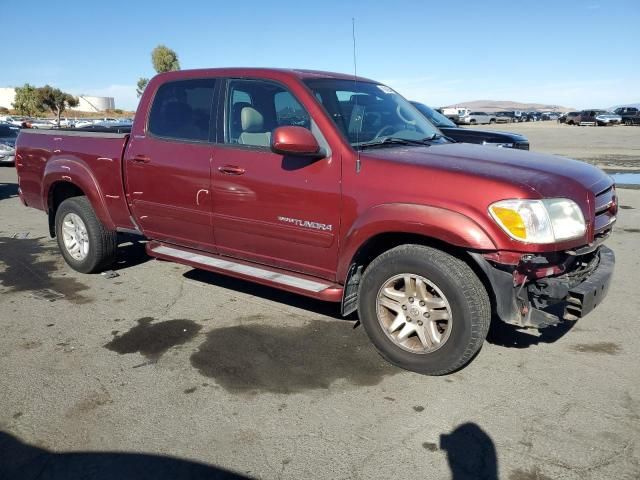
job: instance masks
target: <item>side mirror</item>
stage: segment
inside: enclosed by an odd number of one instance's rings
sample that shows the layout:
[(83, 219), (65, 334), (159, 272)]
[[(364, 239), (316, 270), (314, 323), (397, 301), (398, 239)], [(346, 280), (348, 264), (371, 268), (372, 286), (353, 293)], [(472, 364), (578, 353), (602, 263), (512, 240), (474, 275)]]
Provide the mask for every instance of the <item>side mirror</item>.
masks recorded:
[(323, 158), (326, 154), (319, 145), (316, 139), (308, 129), (297, 126), (284, 126), (274, 129), (271, 140), (271, 150), (275, 153), (285, 155), (301, 156), (315, 158)]

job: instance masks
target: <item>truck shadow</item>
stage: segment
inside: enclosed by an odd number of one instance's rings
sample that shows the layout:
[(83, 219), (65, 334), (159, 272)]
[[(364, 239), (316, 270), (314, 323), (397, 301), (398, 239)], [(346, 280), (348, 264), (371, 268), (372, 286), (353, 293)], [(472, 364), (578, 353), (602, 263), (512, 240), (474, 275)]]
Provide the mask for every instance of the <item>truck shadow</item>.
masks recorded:
[(190, 280), (259, 297), (271, 301), (287, 305), (306, 310), (336, 319), (355, 321), (358, 317), (354, 314), (344, 318), (340, 313), (340, 306), (336, 303), (322, 301), (251, 282), (238, 279), (203, 270), (193, 269), (183, 274), (184, 277)]
[(117, 260), (112, 266), (112, 270), (121, 270), (142, 264), (152, 259), (152, 258), (147, 255), (145, 248), (147, 240), (142, 237), (124, 234), (118, 234), (118, 245)]
[(71, 480), (90, 479), (94, 480), (129, 479), (169, 480), (228, 479), (248, 479), (249, 477), (213, 466), (197, 462), (158, 455), (114, 452), (84, 452), (56, 453), (24, 443), (8, 433), (0, 431), (0, 478), (8, 480)]
[(18, 194), (18, 185), (14, 183), (0, 183), (0, 200), (4, 200), (10, 198), (16, 197)]

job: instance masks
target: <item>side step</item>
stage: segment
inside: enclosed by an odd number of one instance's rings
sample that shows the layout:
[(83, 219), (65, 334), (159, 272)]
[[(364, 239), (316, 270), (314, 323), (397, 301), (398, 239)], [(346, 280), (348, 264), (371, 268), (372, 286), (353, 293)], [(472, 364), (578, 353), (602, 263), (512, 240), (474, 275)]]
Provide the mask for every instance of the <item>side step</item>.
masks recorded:
[(326, 301), (338, 302), (342, 300), (343, 287), (325, 280), (305, 275), (243, 261), (209, 253), (192, 250), (182, 247), (151, 241), (146, 246), (147, 253), (151, 256), (246, 280)]

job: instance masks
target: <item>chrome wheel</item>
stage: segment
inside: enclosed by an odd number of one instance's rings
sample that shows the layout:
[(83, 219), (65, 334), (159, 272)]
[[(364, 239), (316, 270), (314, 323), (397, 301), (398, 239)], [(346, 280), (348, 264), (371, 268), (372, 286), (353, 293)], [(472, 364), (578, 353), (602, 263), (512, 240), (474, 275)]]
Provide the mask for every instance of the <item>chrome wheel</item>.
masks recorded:
[(82, 219), (75, 213), (69, 213), (64, 216), (62, 223), (62, 235), (65, 248), (71, 257), (75, 260), (82, 261), (87, 257), (89, 250), (89, 240), (86, 226)]
[(384, 332), (396, 345), (405, 350), (413, 353), (424, 354), (434, 352), (444, 345), (450, 336), (452, 325), (452, 315), (450, 305), (441, 290), (433, 283), (421, 276), (413, 274), (399, 274), (386, 281), (378, 292), (376, 310), (378, 321)]

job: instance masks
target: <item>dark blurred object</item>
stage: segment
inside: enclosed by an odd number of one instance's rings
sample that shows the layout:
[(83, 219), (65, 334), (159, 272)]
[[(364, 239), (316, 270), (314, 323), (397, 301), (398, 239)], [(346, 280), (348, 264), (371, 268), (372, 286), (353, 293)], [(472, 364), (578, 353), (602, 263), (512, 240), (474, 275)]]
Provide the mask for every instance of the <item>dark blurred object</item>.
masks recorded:
[(459, 426), (449, 434), (441, 434), (440, 439), (440, 449), (447, 452), (447, 458), (452, 474), (452, 480), (498, 480), (498, 470), (495, 446), (490, 436), (474, 423), (466, 423)]

